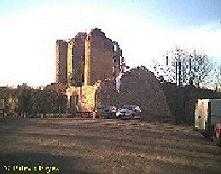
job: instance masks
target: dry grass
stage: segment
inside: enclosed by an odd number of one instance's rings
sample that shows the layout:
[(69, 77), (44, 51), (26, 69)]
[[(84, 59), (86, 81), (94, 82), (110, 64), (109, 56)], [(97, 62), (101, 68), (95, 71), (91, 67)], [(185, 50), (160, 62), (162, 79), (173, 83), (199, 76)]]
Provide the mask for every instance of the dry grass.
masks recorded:
[(164, 123), (151, 123), (132, 120), (123, 121), (117, 120), (97, 120), (75, 119), (30, 119), (32, 120), (8, 121), (9, 122), (2, 121), (0, 124), (0, 158), (3, 163), (26, 163), (36, 165), (40, 162), (44, 164), (55, 164), (61, 167), (62, 173), (156, 173), (220, 173), (221, 169), (221, 148), (214, 145), (200, 136), (198, 132), (194, 132), (191, 127), (173, 125)]

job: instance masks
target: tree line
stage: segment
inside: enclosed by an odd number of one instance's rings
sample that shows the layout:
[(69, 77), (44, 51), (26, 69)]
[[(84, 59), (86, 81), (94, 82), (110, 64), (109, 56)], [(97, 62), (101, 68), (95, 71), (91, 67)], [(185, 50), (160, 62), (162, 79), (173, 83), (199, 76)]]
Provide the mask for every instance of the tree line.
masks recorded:
[(15, 89), (8, 88), (0, 89), (0, 96), (1, 100), (4, 100), (4, 107), (5, 111), (8, 115), (12, 115), (14, 114), (30, 116), (34, 117), (38, 115), (39, 114), (57, 114), (64, 113), (66, 112), (67, 102), (67, 96), (63, 95), (51, 90), (41, 89), (34, 89), (26, 85), (22, 85), (20, 86), (19, 86)]

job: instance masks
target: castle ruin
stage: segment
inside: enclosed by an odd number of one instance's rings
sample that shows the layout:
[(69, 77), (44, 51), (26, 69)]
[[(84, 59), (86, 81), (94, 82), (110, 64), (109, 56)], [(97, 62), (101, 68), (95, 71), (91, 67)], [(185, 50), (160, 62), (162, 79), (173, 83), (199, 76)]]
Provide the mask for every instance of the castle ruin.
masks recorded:
[(80, 32), (73, 38), (68, 41), (60, 40), (56, 41), (56, 82), (59, 84), (64, 84), (67, 88), (66, 93), (68, 97), (69, 101), (69, 106), (70, 112), (80, 111), (82, 112), (87, 111), (89, 112), (94, 110), (97, 104), (96, 98), (96, 94), (102, 83), (109, 81), (109, 86), (111, 83), (111, 88), (115, 90), (116, 88), (116, 79), (124, 70), (125, 64), (124, 59), (122, 56), (122, 51), (116, 41), (113, 41), (109, 38), (107, 38), (104, 32), (97, 28), (95, 28), (88, 33)]

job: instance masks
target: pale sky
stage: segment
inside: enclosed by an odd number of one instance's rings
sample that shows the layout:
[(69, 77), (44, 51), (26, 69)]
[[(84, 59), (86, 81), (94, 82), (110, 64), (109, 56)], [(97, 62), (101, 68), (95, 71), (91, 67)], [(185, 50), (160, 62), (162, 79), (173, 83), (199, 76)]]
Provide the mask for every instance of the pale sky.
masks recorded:
[(45, 85), (55, 81), (55, 44), (57, 39), (68, 39), (74, 37), (79, 32), (87, 32), (96, 27), (100, 28), (105, 32), (107, 37), (119, 42), (128, 65), (132, 67), (140, 65), (144, 65), (148, 67), (152, 64), (152, 59), (161, 57), (167, 50), (176, 46), (180, 46), (189, 49), (195, 48), (203, 50), (213, 60), (221, 62), (221, 0), (145, 0), (121, 0), (112, 1), (90, 0), (25, 0), (0, 0), (0, 86), (9, 85), (16, 85), (24, 82), (34, 86)]

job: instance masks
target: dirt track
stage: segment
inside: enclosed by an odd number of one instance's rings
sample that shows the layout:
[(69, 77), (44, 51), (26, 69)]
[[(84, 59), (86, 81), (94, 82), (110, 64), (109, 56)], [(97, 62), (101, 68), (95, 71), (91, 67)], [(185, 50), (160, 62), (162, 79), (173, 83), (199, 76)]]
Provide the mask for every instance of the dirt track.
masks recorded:
[(141, 122), (134, 120), (127, 121), (111, 120), (59, 119), (29, 119), (17, 121), (0, 121), (0, 150), (1, 170), (5, 170), (3, 166), (23, 165), (30, 166), (57, 166), (61, 173), (155, 173), (200, 173), (221, 173), (221, 148), (214, 145), (203, 138), (198, 132), (194, 132), (191, 127), (178, 126), (167, 124)]

